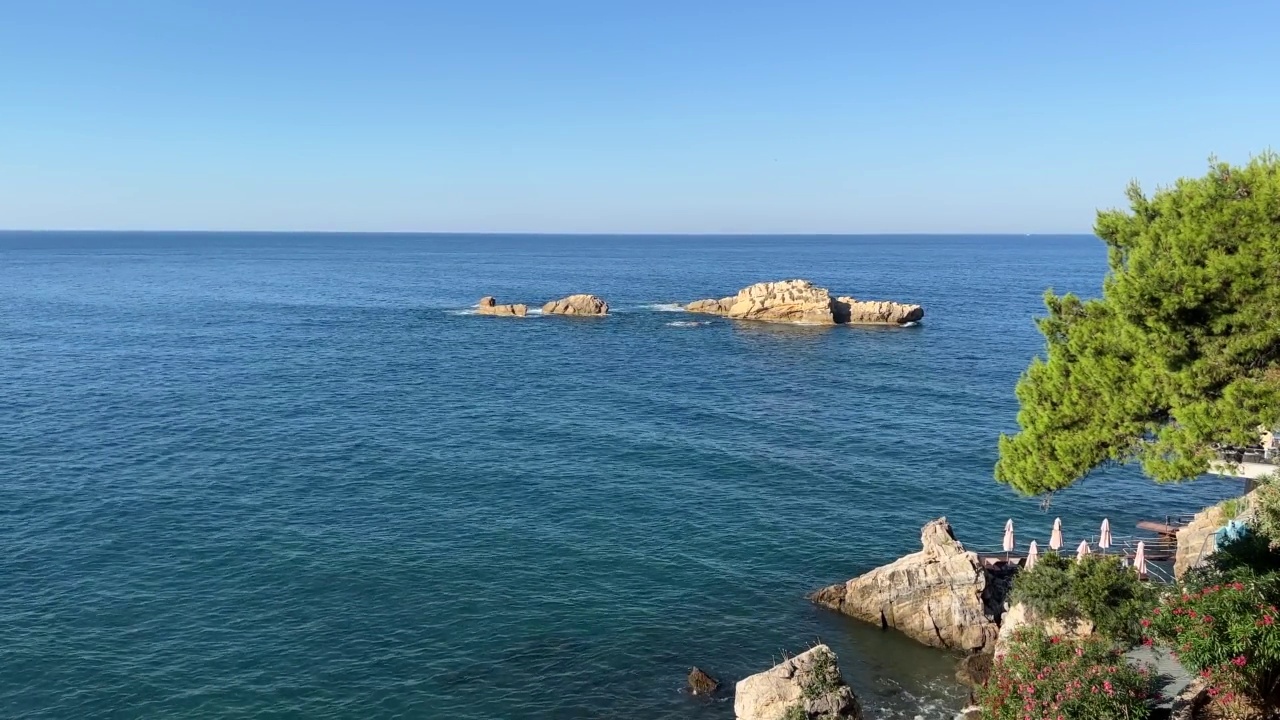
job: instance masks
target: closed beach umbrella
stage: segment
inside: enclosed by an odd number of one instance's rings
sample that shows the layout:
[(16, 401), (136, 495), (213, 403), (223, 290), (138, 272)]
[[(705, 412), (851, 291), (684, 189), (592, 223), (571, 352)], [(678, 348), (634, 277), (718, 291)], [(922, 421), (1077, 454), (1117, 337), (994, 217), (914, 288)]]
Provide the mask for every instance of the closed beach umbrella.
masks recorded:
[(1133, 563), (1133, 567), (1138, 574), (1140, 578), (1145, 578), (1147, 573), (1145, 553), (1145, 543), (1139, 540), (1137, 547)]
[(1083, 560), (1084, 557), (1090, 553), (1090, 548), (1086, 540), (1082, 540), (1078, 548), (1077, 553), (1077, 560)]
[(1007, 553), (1011, 552), (1014, 548), (1015, 544), (1014, 528), (1012, 519), (1009, 519), (1006, 524), (1003, 539), (1003, 550)]
[(1061, 518), (1056, 518), (1053, 527), (1049, 547), (1053, 550), (1058, 551), (1062, 546), (1063, 542), (1061, 522)]
[(1109, 520), (1104, 518), (1102, 522), (1098, 544), (1099, 547), (1105, 550), (1111, 546), (1112, 541)]
[(1026, 558), (1025, 569), (1029, 569), (1033, 568), (1038, 558), (1038, 549), (1037, 542), (1033, 540), (1029, 546), (1028, 553)]

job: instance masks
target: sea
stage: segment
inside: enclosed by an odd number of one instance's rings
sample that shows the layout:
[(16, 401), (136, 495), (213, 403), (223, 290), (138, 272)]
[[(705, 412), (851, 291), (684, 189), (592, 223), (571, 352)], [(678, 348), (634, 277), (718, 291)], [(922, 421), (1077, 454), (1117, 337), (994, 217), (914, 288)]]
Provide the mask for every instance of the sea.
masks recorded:
[[(948, 654), (812, 605), (804, 596), (918, 549), (921, 525), (945, 515), (968, 548), (998, 552), (1006, 519), (1014, 519), (1017, 544), (1046, 539), (1057, 516), (1072, 547), (1109, 517), (1117, 536), (1133, 533), (1134, 522), (1187, 512), (1240, 492), (1240, 482), (1215, 478), (1158, 486), (1133, 467), (1105, 467), (1052, 498), (1025, 498), (992, 479), (999, 434), (1016, 431), (1015, 381), (1044, 345), (1035, 324), (1046, 288), (1097, 296), (1107, 268), (1105, 246), (1093, 236), (660, 236), (9, 232), (0, 234), (0, 718), (364, 718), (729, 720), (732, 692), (704, 699), (684, 690), (692, 665), (731, 684), (817, 642), (829, 643), (870, 718), (952, 718), (967, 700)], [(841, 294), (922, 304), (927, 315), (916, 327), (792, 327), (683, 314), (677, 303), (728, 295), (753, 282), (803, 277)], [(584, 291), (607, 299), (607, 318), (476, 316), (480, 296), (533, 304)]]

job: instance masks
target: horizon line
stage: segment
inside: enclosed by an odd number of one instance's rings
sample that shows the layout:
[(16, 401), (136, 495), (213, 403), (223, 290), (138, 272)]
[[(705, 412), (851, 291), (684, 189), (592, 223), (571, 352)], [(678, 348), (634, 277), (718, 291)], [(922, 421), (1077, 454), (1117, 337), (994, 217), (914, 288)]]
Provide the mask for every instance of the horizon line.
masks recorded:
[(1093, 231), (1040, 231), (1034, 232), (1000, 231), (933, 232), (925, 231), (872, 231), (850, 232), (831, 231), (815, 232), (720, 231), (708, 232), (684, 231), (499, 231), (475, 230), (460, 231), (442, 230), (313, 230), (301, 229), (279, 230), (249, 229), (154, 229), (70, 228), (0, 228), (0, 233), (72, 233), (125, 234), (278, 234), (379, 235), (419, 235), (528, 236), (532, 237), (561, 236), (660, 237), (669, 236), (694, 237), (822, 237), (881, 236), (1093, 236)]

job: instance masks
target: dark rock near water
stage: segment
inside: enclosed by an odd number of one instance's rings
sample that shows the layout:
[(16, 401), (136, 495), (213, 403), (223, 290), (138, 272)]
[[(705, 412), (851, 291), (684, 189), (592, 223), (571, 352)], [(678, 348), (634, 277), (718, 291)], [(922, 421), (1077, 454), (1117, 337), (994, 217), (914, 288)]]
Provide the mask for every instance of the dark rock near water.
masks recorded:
[(957, 667), (956, 676), (957, 681), (965, 685), (976, 688), (985, 685), (992, 671), (994, 656), (990, 653), (976, 653), (967, 656), (962, 659)]
[(687, 680), (690, 691), (695, 695), (712, 695), (720, 686), (720, 682), (701, 669), (695, 666), (690, 671)]

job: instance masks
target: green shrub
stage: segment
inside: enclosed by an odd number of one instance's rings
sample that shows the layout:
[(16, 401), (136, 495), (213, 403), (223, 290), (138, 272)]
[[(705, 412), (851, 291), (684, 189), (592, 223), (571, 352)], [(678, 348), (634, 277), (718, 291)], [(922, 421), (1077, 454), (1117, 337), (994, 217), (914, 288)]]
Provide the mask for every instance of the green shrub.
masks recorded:
[(1184, 576), (1182, 582), (1184, 589), (1193, 592), (1209, 586), (1222, 584), (1234, 581), (1250, 582), (1266, 595), (1270, 602), (1280, 603), (1280, 552), (1269, 537), (1258, 532), (1252, 532), (1224, 545), (1206, 559), (1204, 564), (1189, 570)]
[(1270, 539), (1273, 547), (1280, 547), (1280, 476), (1274, 473), (1258, 480), (1255, 492), (1255, 500), (1252, 507), (1256, 514), (1254, 521), (1256, 529), (1263, 535)]
[(1211, 693), (1228, 703), (1237, 693), (1265, 706), (1280, 695), (1280, 609), (1273, 603), (1275, 575), (1250, 578), (1248, 569), (1238, 567), (1231, 581), (1168, 595), (1143, 623), (1152, 638), (1168, 645), (1183, 665), (1209, 679), (1213, 686)]
[(1072, 624), (1081, 619), (1092, 621), (1101, 636), (1114, 641), (1137, 643), (1142, 637), (1140, 622), (1155, 604), (1155, 591), (1141, 581), (1135, 572), (1123, 566), (1117, 556), (1090, 554), (1082, 560), (1069, 559), (1056, 553), (1046, 553), (1031, 570), (1019, 572), (1015, 579), (1012, 592), (1012, 601), (1023, 603), (1042, 616)]
[(1150, 668), (1138, 668), (1128, 663), (1121, 652), (1109, 642), (1096, 636), (1077, 641), (1048, 636), (1042, 629), (1030, 625), (1016, 631), (1006, 654), (995, 662), (991, 679), (979, 692), (978, 701), (986, 720), (1055, 720), (1091, 718), (1124, 718), (1138, 720), (1150, 716), (1148, 699), (1154, 696), (1154, 681)]

